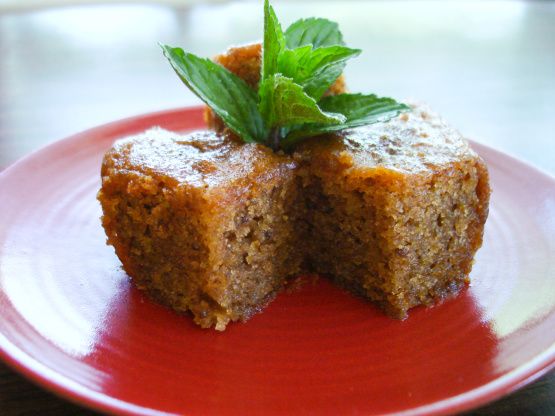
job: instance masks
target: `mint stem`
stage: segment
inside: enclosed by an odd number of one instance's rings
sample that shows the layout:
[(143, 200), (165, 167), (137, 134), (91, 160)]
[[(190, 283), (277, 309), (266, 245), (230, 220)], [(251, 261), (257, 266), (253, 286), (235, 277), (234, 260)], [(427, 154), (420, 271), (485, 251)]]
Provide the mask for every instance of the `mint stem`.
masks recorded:
[(275, 151), (279, 150), (281, 137), (280, 128), (278, 127), (276, 128), (271, 129), (269, 136), (269, 147), (270, 147)]

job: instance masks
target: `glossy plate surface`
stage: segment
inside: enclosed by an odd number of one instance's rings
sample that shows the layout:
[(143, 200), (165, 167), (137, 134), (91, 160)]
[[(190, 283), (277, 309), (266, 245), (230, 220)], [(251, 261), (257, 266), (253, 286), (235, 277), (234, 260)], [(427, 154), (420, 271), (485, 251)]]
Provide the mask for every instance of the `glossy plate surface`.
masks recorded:
[(373, 307), (322, 280), (306, 281), (299, 290), (282, 294), (264, 311), (245, 324), (230, 324), (224, 334), (197, 328), (188, 316), (178, 316), (148, 300), (130, 285), (111, 247), (105, 245), (105, 236), (99, 222), (100, 208), (95, 198), (99, 185), (99, 169), (102, 155), (115, 139), (155, 126), (181, 131), (203, 127), (200, 108), (171, 111), (129, 119), (96, 128), (51, 145), (23, 159), (0, 174), (0, 350), (4, 360), (37, 383), (65, 397), (91, 407), (120, 414), (240, 415), (245, 414), (443, 414), (470, 408), (503, 395), (547, 371), (555, 361), (555, 180), (524, 163), (479, 144), (474, 146), (489, 164), (493, 192), (484, 245), (477, 255), (471, 286), (455, 299), (429, 309), (417, 308), (404, 323), (389, 319)]

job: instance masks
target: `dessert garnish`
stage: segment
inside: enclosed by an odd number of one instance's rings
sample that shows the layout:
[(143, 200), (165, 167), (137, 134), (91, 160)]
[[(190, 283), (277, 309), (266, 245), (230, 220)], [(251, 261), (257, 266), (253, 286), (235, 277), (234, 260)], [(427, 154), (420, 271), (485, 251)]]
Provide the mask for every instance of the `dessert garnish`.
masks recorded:
[(348, 60), (359, 55), (362, 50), (346, 47), (337, 23), (321, 18), (299, 19), (288, 27), (284, 32), (269, 1), (264, 1), (264, 31), (260, 82), (256, 91), (240, 78), (212, 60), (199, 57), (178, 47), (161, 45), (164, 54), (181, 80), (220, 117), (227, 127), (246, 142), (254, 142), (264, 144), (276, 150), (290, 147), (305, 138), (388, 120), (411, 108), (388, 97), (379, 97), (374, 94), (346, 93), (326, 96), (326, 92), (342, 73)]

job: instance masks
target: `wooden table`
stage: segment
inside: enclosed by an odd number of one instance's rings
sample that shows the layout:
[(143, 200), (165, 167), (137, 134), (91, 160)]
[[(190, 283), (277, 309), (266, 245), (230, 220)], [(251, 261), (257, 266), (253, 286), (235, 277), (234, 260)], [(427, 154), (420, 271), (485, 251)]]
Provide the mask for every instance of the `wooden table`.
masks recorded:
[[(555, 175), (555, 136), (553, 120), (555, 107), (555, 3), (547, 2), (333, 2), (318, 3), (318, 14), (340, 21), (348, 44), (364, 49), (364, 53), (346, 72), (352, 89), (400, 97), (416, 97), (427, 102), (470, 137), (527, 160)], [(198, 103), (179, 82), (161, 57), (156, 41), (180, 45), (201, 55), (212, 55), (233, 43), (242, 43), (258, 38), (261, 32), (260, 5), (252, 3), (233, 2), (217, 5), (200, 5), (182, 9), (160, 5), (90, 6), (0, 14), (0, 167), (4, 167), (18, 158), (50, 142), (95, 125), (135, 114)], [(95, 414), (65, 402), (41, 390), (0, 364), (0, 414), (9, 416), (26, 414), (55, 415)], [(529, 386), (471, 414), (479, 415), (555, 415), (555, 373), (551, 372)], [(276, 3), (277, 13), (286, 24), (297, 17), (314, 14), (314, 3)]]

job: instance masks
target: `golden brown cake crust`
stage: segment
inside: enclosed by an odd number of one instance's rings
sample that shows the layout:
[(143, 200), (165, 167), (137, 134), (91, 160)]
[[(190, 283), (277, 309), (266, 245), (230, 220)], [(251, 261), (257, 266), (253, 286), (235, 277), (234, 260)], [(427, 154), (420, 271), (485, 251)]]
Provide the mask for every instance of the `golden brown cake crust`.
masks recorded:
[[(180, 185), (203, 189), (207, 192), (211, 192), (236, 181), (240, 182), (254, 176), (263, 176), (276, 167), (289, 164), (294, 165), (293, 161), (285, 156), (277, 154), (267, 147), (259, 144), (246, 144), (229, 135), (220, 135), (210, 131), (199, 131), (182, 135), (155, 128), (143, 134), (130, 138), (117, 141), (105, 157), (102, 174), (104, 177), (107, 169), (122, 170), (139, 170), (144, 173), (163, 177)], [(257, 183), (249, 183), (249, 186), (257, 186)]]

